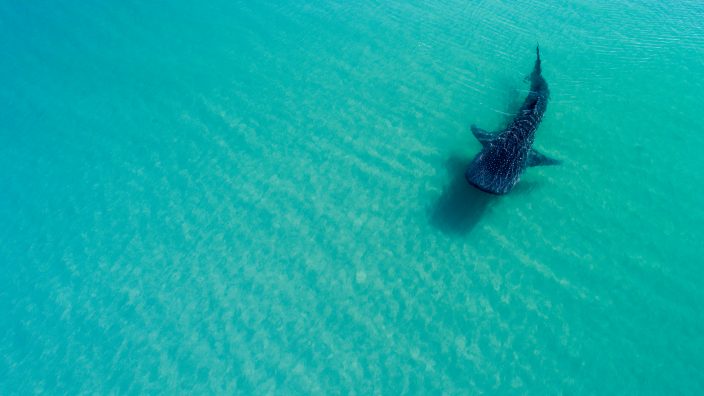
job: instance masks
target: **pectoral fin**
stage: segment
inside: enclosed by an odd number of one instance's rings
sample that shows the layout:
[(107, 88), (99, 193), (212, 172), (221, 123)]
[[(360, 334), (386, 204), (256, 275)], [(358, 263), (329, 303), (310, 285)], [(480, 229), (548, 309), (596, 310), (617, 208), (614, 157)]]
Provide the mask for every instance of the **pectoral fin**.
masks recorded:
[(486, 145), (490, 143), (494, 138), (494, 134), (491, 133), (479, 128), (472, 124), (471, 129), (473, 134), (481, 144), (485, 146)]
[(541, 166), (557, 165), (561, 163), (561, 161), (546, 156), (533, 149), (532, 148), (529, 152), (527, 165), (528, 167)]

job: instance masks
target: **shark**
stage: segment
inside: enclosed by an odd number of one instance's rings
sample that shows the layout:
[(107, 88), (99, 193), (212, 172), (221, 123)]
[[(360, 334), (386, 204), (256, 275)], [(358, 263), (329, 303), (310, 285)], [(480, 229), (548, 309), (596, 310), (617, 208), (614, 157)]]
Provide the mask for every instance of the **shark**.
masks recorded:
[(536, 46), (536, 58), (533, 69), (526, 79), (530, 79), (530, 91), (512, 121), (501, 131), (492, 133), (472, 125), (471, 130), (476, 139), (482, 144), (482, 148), (466, 169), (465, 178), (469, 184), (484, 192), (497, 195), (503, 195), (509, 193), (518, 182), (525, 169), (530, 167), (561, 164), (560, 160), (551, 158), (539, 152), (532, 148), (536, 132), (546, 110), (550, 93), (548, 85), (541, 72), (540, 46)]

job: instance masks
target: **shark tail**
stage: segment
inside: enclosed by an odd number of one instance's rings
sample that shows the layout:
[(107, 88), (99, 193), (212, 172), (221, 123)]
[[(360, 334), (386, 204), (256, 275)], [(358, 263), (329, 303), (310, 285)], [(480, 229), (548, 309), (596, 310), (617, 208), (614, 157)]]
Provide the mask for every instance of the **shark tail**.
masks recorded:
[(540, 57), (539, 44), (537, 44), (536, 47), (536, 59), (533, 74), (537, 76), (538, 75), (540, 75), (541, 71), (541, 61)]

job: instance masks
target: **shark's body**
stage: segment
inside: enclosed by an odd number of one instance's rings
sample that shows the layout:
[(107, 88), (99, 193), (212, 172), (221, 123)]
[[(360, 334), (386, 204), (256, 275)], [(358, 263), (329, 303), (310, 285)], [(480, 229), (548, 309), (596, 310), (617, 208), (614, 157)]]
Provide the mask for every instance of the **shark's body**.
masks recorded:
[(551, 159), (532, 149), (535, 133), (546, 109), (549, 96), (548, 86), (541, 74), (541, 64), (539, 48), (536, 48), (537, 56), (533, 70), (530, 76), (530, 92), (515, 117), (504, 131), (494, 133), (490, 133), (472, 125), (472, 133), (482, 143), (483, 148), (475, 157), (465, 172), (465, 178), (470, 184), (483, 191), (493, 194), (501, 195), (509, 192), (518, 182), (525, 167), (556, 164), (560, 161)]

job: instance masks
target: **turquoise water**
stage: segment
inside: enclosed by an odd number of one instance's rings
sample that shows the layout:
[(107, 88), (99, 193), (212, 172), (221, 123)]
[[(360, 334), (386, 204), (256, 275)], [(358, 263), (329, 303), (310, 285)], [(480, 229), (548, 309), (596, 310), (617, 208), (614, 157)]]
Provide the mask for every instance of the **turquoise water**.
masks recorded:
[[(0, 257), (0, 394), (360, 394), (702, 394), (704, 390), (704, 267), (704, 154), (704, 3), (692, 1), (564, 2), (357, 1), (247, 2), (213, 0), (206, 2), (0, 2)], [(463, 169), (480, 147), (468, 131), (471, 123), (498, 130), (524, 98), (537, 41), (552, 96), (535, 147), (564, 161), (559, 167), (530, 168), (512, 194), (493, 199), (467, 187)]]

